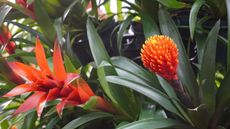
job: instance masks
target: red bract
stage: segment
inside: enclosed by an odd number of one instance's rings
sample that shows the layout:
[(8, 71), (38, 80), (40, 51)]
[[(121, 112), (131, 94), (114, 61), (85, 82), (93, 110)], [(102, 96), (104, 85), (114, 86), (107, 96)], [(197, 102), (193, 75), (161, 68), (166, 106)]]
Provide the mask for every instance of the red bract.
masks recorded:
[(13, 54), (15, 51), (15, 43), (11, 41), (10, 40), (12, 36), (10, 31), (9, 30), (6, 26), (2, 25), (0, 35), (0, 45), (3, 45), (5, 50), (10, 54)]
[(16, 4), (21, 5), (24, 9), (25, 12), (24, 13), (29, 16), (33, 19), (35, 19), (34, 10), (34, 8), (33, 3), (28, 4), (27, 1), (28, 0), (16, 0), (16, 2), (15, 0)]
[[(74, 73), (66, 73), (65, 67), (64, 67), (60, 48), (57, 42), (55, 43), (53, 57), (53, 62), (54, 72), (51, 71), (48, 65), (42, 44), (40, 42), (37, 38), (35, 50), (37, 63), (40, 69), (35, 69), (34, 67), (26, 65), (22, 63), (18, 62), (9, 62), (11, 66), (18, 75), (25, 79), (27, 83), (19, 85), (14, 88), (9, 92), (2, 97), (10, 97), (20, 95), (27, 92), (32, 92), (33, 94), (15, 111), (14, 116), (20, 113), (25, 112), (31, 109), (36, 108), (39, 118), (47, 101), (58, 99), (62, 100), (57, 104), (56, 108), (59, 115), (61, 115), (63, 108), (68, 104), (75, 106), (81, 104), (83, 104), (91, 98), (89, 97), (95, 96), (95, 95), (87, 83), (87, 82), (82, 79), (78, 74)], [(98, 103), (100, 104), (102, 99), (103, 100), (101, 105), (96, 105), (96, 107), (105, 110), (109, 110), (108, 105), (102, 98), (98, 97)]]
[(33, 3), (29, 4), (27, 4), (27, 0), (16, 0), (16, 4), (18, 4), (28, 9), (33, 12), (34, 12)]

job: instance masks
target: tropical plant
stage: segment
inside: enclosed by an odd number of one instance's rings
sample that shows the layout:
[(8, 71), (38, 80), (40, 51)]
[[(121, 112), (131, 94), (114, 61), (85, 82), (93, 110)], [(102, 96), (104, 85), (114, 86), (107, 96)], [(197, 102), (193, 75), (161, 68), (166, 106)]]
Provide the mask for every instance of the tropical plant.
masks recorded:
[[(0, 109), (0, 128), (5, 129), (39, 129), (43, 128), (50, 129), (114, 129), (153, 129), (164, 128), (187, 129), (225, 129), (230, 128), (230, 96), (229, 92), (230, 76), (229, 70), (230, 66), (230, 28), (230, 2), (226, 0), (146, 0), (120, 0), (116, 1), (110, 0), (99, 1), (91, 0), (18, 0), (11, 2), (7, 0), (0, 0), (0, 44), (1, 48), (0, 59)], [(116, 4), (116, 12), (111, 8)]]

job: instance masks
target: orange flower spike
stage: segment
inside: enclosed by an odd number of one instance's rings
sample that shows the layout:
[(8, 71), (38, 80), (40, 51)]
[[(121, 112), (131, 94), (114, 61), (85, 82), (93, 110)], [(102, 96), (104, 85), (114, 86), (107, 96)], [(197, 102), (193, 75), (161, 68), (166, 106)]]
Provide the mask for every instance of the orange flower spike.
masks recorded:
[(146, 40), (141, 50), (141, 58), (144, 66), (149, 69), (149, 70), (158, 74), (164, 78), (168, 80), (177, 80), (178, 78), (177, 74), (178, 58), (178, 50), (175, 43), (174, 43), (172, 39), (166, 36), (162, 35), (158, 35), (156, 36), (152, 36)]

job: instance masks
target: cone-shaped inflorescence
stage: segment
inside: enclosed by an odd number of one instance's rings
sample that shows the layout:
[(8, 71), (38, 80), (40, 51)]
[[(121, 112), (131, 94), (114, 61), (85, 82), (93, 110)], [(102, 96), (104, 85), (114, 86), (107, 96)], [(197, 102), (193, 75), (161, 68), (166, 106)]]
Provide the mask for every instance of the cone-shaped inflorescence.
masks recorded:
[(144, 66), (150, 70), (150, 71), (155, 73), (166, 79), (172, 86), (180, 99), (182, 103), (189, 107), (192, 107), (192, 103), (190, 97), (183, 87), (181, 83), (178, 79), (177, 71), (178, 63), (178, 50), (176, 45), (172, 39), (164, 35), (156, 35), (148, 38), (145, 42), (141, 50), (141, 58)]

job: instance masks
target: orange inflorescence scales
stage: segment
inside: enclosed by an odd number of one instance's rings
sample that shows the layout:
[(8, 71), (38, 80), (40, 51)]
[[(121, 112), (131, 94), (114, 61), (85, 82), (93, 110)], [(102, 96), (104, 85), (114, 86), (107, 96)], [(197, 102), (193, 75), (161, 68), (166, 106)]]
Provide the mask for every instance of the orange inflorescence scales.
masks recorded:
[(152, 36), (146, 40), (141, 51), (141, 58), (143, 63), (145, 67), (149, 69), (149, 70), (158, 74), (164, 78), (168, 80), (176, 80), (178, 79), (177, 75), (178, 57), (178, 50), (175, 44), (172, 39), (166, 36), (162, 35), (158, 35), (156, 36)]

